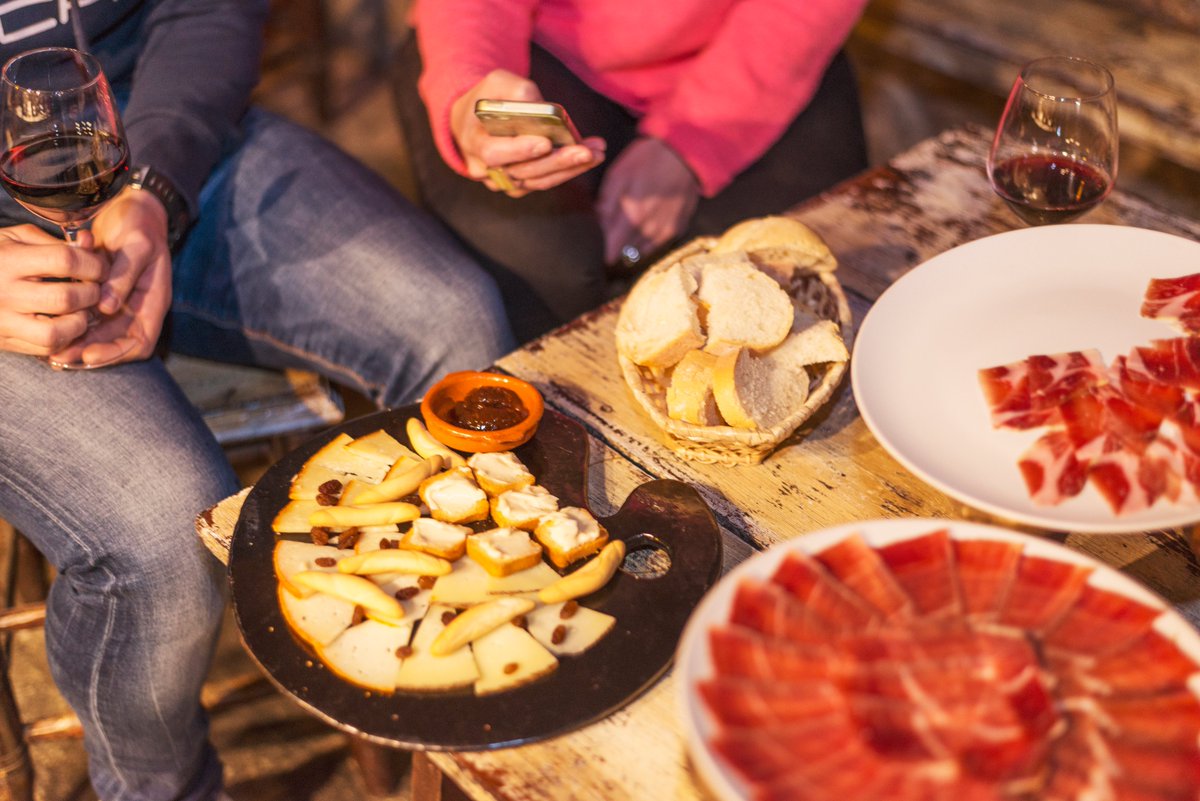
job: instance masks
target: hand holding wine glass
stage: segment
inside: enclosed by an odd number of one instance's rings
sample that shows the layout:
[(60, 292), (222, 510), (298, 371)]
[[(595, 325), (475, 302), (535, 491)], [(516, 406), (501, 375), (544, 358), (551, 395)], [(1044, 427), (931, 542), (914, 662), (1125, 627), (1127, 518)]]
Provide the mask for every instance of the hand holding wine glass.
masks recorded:
[(1062, 223), (1080, 216), (1103, 201), (1110, 192), (1117, 175), (1118, 143), (1116, 98), (1112, 74), (1102, 66), (1083, 59), (1068, 57), (1047, 57), (1026, 64), (1015, 81), (995, 135), (987, 163), (988, 177), (995, 191), (1023, 221), (1031, 224)]
[[(20, 54), (8, 61), (0, 72), (0, 88), (3, 104), (0, 108), (0, 177), (6, 190), (27, 209), (42, 218), (59, 225), (68, 244), (77, 244), (79, 229), (123, 188), (128, 179), (128, 148), (114, 98), (98, 62), (92, 55), (69, 48), (41, 48)], [(86, 348), (77, 348), (71, 361), (50, 361), (57, 368), (84, 369), (111, 364), (136, 346), (141, 327), (124, 304), (113, 315), (101, 315), (94, 309), (90, 311), (90, 327), (110, 338), (108, 342), (95, 342), (99, 356), (86, 357)], [(47, 274), (41, 281), (57, 282), (69, 279)]]

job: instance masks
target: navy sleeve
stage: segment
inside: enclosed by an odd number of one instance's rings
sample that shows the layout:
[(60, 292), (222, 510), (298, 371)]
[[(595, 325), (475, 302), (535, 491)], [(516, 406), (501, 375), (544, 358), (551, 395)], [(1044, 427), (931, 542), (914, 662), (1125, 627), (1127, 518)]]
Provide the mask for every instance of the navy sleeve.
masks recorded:
[(250, 94), (258, 80), (267, 0), (150, 0), (151, 10), (144, 23), (141, 47), (123, 120), (134, 164), (148, 164), (167, 177), (185, 197), (194, 216), (200, 189), (220, 158), (236, 140), (239, 121), (248, 106)]

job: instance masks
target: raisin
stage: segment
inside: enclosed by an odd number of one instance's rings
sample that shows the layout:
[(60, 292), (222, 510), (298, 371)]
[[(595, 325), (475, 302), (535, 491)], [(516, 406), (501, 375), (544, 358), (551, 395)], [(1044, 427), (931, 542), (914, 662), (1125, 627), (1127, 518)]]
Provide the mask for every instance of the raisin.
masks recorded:
[(457, 613), (453, 611), (448, 610), (448, 611), (443, 612), (441, 619), (442, 625), (447, 625), (451, 622), (457, 617)]
[(331, 479), (324, 482), (318, 486), (318, 493), (336, 496), (340, 494), (343, 488), (343, 485), (341, 481), (337, 479)]
[(321, 506), (335, 506), (338, 502), (338, 497), (324, 493), (317, 493), (316, 502)]
[(384, 538), (379, 541), (379, 546), (380, 550), (399, 549), (399, 541), (392, 539)]
[(337, 559), (330, 557), (319, 557), (313, 561), (317, 566), (324, 567), (334, 567), (337, 563)]
[(504, 666), (503, 670), (505, 674), (511, 674), (517, 671), (519, 667), (518, 663), (509, 663)]
[(361, 534), (360, 530), (355, 527), (350, 527), (340, 533), (338, 540), (338, 547), (341, 549), (349, 549), (353, 548), (360, 538)]
[(361, 605), (356, 605), (352, 615), (351, 626), (355, 626), (361, 623), (365, 620), (365, 611)]
[(323, 546), (328, 544), (331, 533), (327, 528), (321, 527), (313, 527), (310, 532), (310, 536), (314, 544)]
[(395, 654), (397, 657), (403, 659), (407, 658), (413, 654), (413, 648), (409, 645), (403, 645), (396, 648)]
[(407, 587), (403, 587), (395, 591), (394, 596), (397, 600), (403, 601), (408, 600), (416, 596), (420, 590), (415, 586), (411, 586)]
[(525, 615), (520, 615), (513, 619), (512, 623), (518, 627), (524, 629), (528, 630), (528, 623), (527, 619)]
[(566, 639), (567, 631), (566, 627), (563, 625), (558, 625), (553, 631), (551, 637), (551, 643), (557, 645), (561, 644)]
[(574, 616), (579, 608), (579, 604), (576, 600), (572, 599), (566, 602), (560, 610), (559, 615), (560, 619), (568, 619)]
[(418, 578), (418, 587), (423, 590), (431, 589), (434, 585), (437, 577), (424, 575)]

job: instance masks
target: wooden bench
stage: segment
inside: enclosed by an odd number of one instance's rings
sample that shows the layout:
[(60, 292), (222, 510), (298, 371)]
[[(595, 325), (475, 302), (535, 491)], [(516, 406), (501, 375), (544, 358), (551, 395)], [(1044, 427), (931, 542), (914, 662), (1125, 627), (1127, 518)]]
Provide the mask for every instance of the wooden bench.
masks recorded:
[(1024, 0), (872, 0), (851, 39), (850, 48), (861, 76), (875, 160), (884, 160), (944, 127), (973, 122), (993, 127), (1021, 64), (1041, 56), (1057, 54), (1079, 55), (1104, 64), (1113, 72), (1118, 92), (1122, 148), (1119, 184), (1195, 216), (1200, 210), (1200, 87), (1200, 4), (1193, 0), (1055, 0), (1033, 4)]

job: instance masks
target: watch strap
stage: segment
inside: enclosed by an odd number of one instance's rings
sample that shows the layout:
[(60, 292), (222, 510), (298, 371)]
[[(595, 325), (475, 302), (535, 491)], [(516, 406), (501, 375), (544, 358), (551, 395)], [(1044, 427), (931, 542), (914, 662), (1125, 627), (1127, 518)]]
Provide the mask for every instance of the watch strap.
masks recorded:
[(161, 201), (167, 213), (168, 231), (168, 243), (173, 249), (191, 223), (191, 217), (187, 203), (182, 195), (168, 179), (149, 165), (134, 166), (129, 183), (133, 188), (151, 192)]

